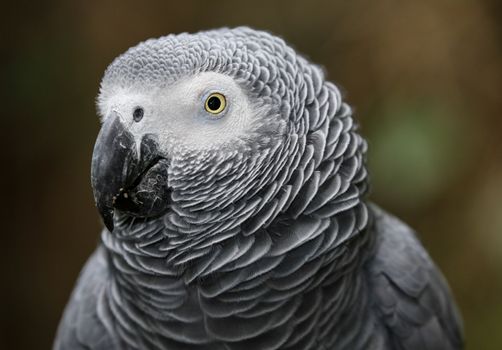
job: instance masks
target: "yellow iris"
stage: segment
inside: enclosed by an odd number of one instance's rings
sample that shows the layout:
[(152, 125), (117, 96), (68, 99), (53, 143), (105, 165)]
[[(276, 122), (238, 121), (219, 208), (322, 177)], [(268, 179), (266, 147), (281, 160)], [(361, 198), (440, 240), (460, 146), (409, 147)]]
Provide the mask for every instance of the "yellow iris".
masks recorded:
[(226, 100), (225, 96), (219, 93), (211, 93), (207, 98), (205, 102), (205, 110), (210, 113), (213, 114), (218, 114), (222, 112), (225, 108), (226, 106)]

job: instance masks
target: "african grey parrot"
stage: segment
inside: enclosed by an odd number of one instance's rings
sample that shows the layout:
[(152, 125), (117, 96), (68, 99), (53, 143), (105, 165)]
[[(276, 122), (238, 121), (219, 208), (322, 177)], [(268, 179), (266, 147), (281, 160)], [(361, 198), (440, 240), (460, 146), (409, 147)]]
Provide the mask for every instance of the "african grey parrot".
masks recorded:
[(462, 349), (462, 322), (445, 280), (409, 227), (365, 199), (369, 184), (365, 160), (367, 144), (357, 131), (350, 107), (343, 102), (337, 86), (325, 80), (322, 70), (300, 55), (281, 39), (265, 32), (242, 27), (160, 37), (143, 42), (116, 58), (104, 73), (97, 105), (103, 123), (93, 152), (91, 178), (96, 203), (106, 227), (102, 232), (100, 244), (84, 268), (62, 318), (53, 348), (58, 349)]

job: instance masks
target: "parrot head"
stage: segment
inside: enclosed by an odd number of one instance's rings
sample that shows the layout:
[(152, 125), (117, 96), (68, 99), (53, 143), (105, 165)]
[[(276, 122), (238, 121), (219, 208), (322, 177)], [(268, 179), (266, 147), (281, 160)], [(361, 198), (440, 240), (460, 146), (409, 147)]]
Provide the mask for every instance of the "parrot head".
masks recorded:
[[(187, 214), (222, 210), (263, 187), (275, 177), (270, 171), (276, 161), (287, 132), (287, 116), (280, 114), (280, 95), (272, 96), (272, 89), (277, 90), (278, 86), (267, 86), (274, 83), (271, 70), (263, 60), (275, 53), (273, 49), (267, 50), (250, 40), (249, 35), (254, 35), (258, 41), (264, 34), (243, 28), (229, 32), (223, 39), (219, 31), (190, 34), (173, 35), (143, 42), (115, 59), (105, 72), (98, 98), (98, 108), (102, 124), (93, 152), (91, 178), (95, 200), (106, 227), (112, 232), (114, 225), (114, 216), (118, 213), (144, 218), (158, 217), (172, 210)], [(280, 85), (286, 91), (292, 89), (286, 85)]]
[[(313, 212), (330, 201), (335, 195), (355, 186), (353, 191), (364, 192), (365, 168), (363, 163), (364, 141), (354, 133), (350, 108), (341, 102), (340, 93), (334, 85), (325, 81), (322, 70), (299, 55), (281, 39), (264, 32), (242, 27), (187, 34), (171, 35), (143, 42), (116, 58), (107, 69), (102, 80), (98, 100), (98, 110), (102, 123), (92, 158), (91, 180), (96, 204), (106, 226), (111, 233), (121, 232), (120, 225), (126, 222), (161, 223), (172, 245), (182, 241), (186, 248), (205, 247), (240, 233), (249, 234), (272, 223), (279, 214), (286, 214), (294, 218), (301, 212)], [(315, 199), (316, 190), (325, 183), (325, 194)], [(333, 205), (322, 215), (327, 215), (338, 207)]]

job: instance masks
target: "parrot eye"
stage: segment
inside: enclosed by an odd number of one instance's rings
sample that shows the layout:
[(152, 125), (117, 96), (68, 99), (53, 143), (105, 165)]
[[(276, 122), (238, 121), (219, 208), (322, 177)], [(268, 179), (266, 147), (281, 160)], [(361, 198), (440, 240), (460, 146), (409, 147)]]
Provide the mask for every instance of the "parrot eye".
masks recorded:
[(135, 122), (139, 122), (143, 117), (144, 116), (144, 112), (143, 108), (139, 107), (136, 107), (133, 111), (133, 118)]
[(205, 102), (205, 110), (210, 113), (213, 114), (218, 114), (222, 112), (226, 107), (226, 100), (225, 96), (219, 93), (211, 93), (207, 98)]

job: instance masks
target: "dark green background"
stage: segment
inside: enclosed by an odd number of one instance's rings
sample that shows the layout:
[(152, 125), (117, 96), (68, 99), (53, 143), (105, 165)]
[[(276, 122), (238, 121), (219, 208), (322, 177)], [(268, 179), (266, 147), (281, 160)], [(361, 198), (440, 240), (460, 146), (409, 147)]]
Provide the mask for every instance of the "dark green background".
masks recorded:
[(90, 156), (99, 125), (95, 110), (95, 98), (103, 71), (113, 58), (141, 40), (166, 34), (226, 26), (248, 25), (280, 34), (295, 47), (326, 68), (329, 78), (340, 86), (362, 125), (362, 132), (369, 140), (369, 157), (373, 183), (372, 198), (417, 229), (425, 245), (450, 282), (464, 316), (468, 349), (502, 349), (502, 98), (502, 8), (498, 0), (404, 1), (391, 0), (371, 1), (202, 1), (12, 1), (2, 6), (0, 53), (1, 81), (1, 183), (2, 242), (0, 254), (2, 261), (0, 349), (49, 349), (61, 313), (81, 266), (97, 243), (100, 226), (89, 183)]

